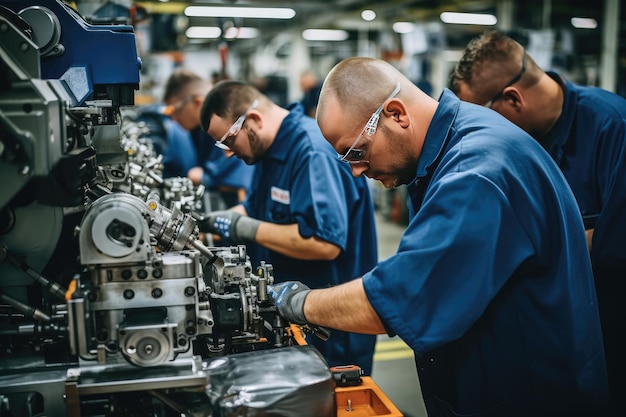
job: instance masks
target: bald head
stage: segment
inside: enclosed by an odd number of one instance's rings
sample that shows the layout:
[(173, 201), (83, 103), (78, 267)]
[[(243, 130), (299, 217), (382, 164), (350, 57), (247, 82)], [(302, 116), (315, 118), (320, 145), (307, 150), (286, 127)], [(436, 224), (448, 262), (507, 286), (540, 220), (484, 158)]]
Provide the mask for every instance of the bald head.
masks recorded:
[(387, 62), (379, 59), (357, 57), (343, 60), (330, 71), (323, 84), (318, 105), (317, 122), (323, 135), (338, 154), (350, 159), (352, 172), (354, 176), (363, 175), (377, 180), (387, 187), (394, 187), (401, 184), (407, 184), (413, 179), (427, 130), (439, 103), (421, 90), (397, 69)]
[(377, 59), (363, 57), (347, 58), (337, 64), (328, 74), (323, 84), (317, 108), (317, 119), (320, 124), (324, 119), (329, 100), (335, 100), (341, 103), (343, 111), (346, 117), (358, 123), (363, 123), (394, 89), (398, 81), (402, 87), (397, 97), (402, 96), (411, 82), (393, 66), (385, 61)]
[[(488, 31), (468, 43), (458, 64), (450, 75), (449, 88), (463, 100), (481, 104), (485, 104), (497, 94), (513, 79), (521, 72), (525, 49), (520, 43), (498, 31)], [(524, 86), (530, 86), (537, 82), (543, 72), (536, 64), (530, 56), (526, 55), (524, 76), (517, 81), (515, 85)]]

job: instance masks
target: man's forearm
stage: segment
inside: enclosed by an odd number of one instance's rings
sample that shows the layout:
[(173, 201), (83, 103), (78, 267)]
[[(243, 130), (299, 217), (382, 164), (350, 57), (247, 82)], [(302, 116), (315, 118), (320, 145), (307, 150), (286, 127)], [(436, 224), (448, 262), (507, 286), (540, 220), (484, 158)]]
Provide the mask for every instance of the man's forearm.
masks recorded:
[(261, 245), (269, 249), (290, 257), (303, 260), (332, 260), (338, 256), (341, 250), (337, 246), (314, 237), (304, 239), (299, 233), (297, 224), (287, 225), (280, 225), (267, 222), (262, 222), (256, 234), (256, 242)]
[(368, 300), (363, 287), (362, 279), (358, 278), (347, 283), (331, 288), (312, 290), (308, 295), (304, 304), (304, 314), (308, 322), (321, 326), (351, 332), (370, 334), (382, 334), (386, 333), (380, 319)]
[(584, 232), (586, 233), (587, 242), (589, 251), (591, 251), (592, 247), (592, 241), (594, 229), (588, 229)]

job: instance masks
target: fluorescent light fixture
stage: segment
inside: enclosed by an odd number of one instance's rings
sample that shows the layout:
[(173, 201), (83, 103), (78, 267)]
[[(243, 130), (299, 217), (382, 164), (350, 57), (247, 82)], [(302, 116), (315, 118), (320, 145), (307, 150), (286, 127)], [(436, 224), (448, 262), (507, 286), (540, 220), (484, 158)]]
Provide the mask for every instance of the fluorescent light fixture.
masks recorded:
[(376, 17), (376, 13), (372, 10), (366, 9), (361, 12), (361, 18), (366, 21), (371, 21), (375, 19)]
[(219, 27), (199, 26), (192, 26), (187, 29), (185, 33), (186, 37), (192, 39), (212, 39), (219, 38), (222, 32)]
[(254, 18), (283, 19), (292, 19), (296, 14), (295, 10), (288, 8), (268, 8), (246, 7), (224, 7), (202, 6), (188, 6), (184, 11), (184, 15), (191, 17), (231, 17)]
[(250, 39), (258, 37), (259, 32), (258, 29), (251, 27), (230, 27), (224, 31), (224, 38), (229, 39)]
[(413, 32), (415, 29), (415, 24), (410, 22), (397, 22), (393, 23), (392, 28), (395, 32), (400, 34)]
[(305, 40), (312, 41), (342, 41), (348, 39), (348, 32), (344, 30), (318, 29), (307, 29), (302, 32), (302, 36)]
[(574, 18), (571, 18), (571, 25), (576, 28), (581, 29), (593, 29), (597, 28), (597, 21), (593, 18), (572, 17)]
[(489, 14), (466, 13), (450, 12), (444, 12), (440, 14), (440, 18), (444, 23), (453, 24), (487, 25), (492, 26), (496, 24), (497, 20), (496, 16)]

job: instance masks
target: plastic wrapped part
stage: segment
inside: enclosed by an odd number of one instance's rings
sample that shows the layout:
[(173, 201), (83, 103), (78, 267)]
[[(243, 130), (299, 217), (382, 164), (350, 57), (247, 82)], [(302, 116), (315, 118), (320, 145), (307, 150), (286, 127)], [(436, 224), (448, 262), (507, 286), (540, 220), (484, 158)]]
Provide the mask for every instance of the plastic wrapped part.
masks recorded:
[(288, 347), (236, 354), (218, 358), (209, 363), (207, 369), (210, 382), (207, 392), (212, 404), (213, 417), (336, 417), (335, 384), (328, 366), (318, 351), (313, 346), (293, 346)]

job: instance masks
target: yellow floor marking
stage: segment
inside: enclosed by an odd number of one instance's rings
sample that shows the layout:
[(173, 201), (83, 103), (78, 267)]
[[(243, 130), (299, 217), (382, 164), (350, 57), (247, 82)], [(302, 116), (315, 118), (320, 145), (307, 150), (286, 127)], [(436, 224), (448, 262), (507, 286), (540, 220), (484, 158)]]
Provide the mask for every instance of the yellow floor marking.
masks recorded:
[(412, 358), (414, 357), (414, 352), (411, 350), (405, 350), (401, 351), (397, 351), (377, 353), (374, 354), (373, 359), (375, 361), (387, 361), (403, 359)]
[(401, 349), (410, 349), (406, 343), (400, 339), (395, 340), (391, 340), (377, 341), (376, 346), (376, 351), (385, 351)]
[(414, 353), (403, 340), (386, 340), (384, 341), (377, 341), (374, 356), (374, 361), (386, 361), (410, 358), (414, 357)]

